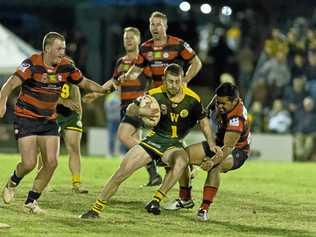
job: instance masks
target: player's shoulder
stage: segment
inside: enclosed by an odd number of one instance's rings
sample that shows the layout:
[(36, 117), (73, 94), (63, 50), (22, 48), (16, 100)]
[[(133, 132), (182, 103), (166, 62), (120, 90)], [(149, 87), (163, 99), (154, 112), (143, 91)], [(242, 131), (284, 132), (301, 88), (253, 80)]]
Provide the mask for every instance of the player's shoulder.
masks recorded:
[(163, 89), (162, 86), (148, 90), (147, 94), (151, 95), (152, 96), (156, 95), (161, 94), (163, 93)]
[(184, 87), (183, 90), (185, 94), (186, 95), (192, 99), (195, 100), (200, 103), (201, 101), (201, 99), (199, 95), (191, 89), (187, 87)]
[(175, 36), (169, 35), (168, 36), (168, 43), (171, 44), (180, 44), (184, 42), (183, 40)]
[(240, 100), (233, 110), (230, 112), (229, 112), (227, 117), (229, 118), (236, 117), (244, 118), (246, 121), (247, 117), (247, 111), (242, 101)]
[(144, 48), (149, 47), (153, 47), (154, 42), (153, 39), (150, 39), (146, 41), (141, 44), (141, 48), (143, 48), (146, 47)]
[(75, 63), (72, 58), (71, 58), (67, 56), (63, 57), (60, 63), (60, 65), (71, 65), (75, 66)]
[(26, 62), (27, 62), (32, 65), (43, 65), (43, 58), (41, 53), (35, 53), (33, 54), (28, 58), (23, 61)]

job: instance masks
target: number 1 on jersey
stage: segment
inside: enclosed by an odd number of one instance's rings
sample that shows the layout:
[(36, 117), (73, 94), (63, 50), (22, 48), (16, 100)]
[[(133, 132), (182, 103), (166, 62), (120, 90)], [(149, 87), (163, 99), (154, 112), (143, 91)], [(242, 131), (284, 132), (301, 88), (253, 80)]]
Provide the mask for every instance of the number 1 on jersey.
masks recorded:
[(171, 138), (177, 138), (178, 137), (177, 132), (177, 126), (173, 126), (172, 124), (171, 129)]

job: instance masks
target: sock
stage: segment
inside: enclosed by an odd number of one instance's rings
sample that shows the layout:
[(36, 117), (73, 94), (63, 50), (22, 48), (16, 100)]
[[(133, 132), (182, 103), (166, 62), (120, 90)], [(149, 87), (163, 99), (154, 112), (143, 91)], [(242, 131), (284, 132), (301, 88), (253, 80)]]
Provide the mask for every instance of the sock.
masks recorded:
[(16, 171), (14, 169), (14, 171), (11, 177), (10, 176), (10, 181), (15, 185), (13, 186), (17, 186), (19, 184), (23, 177), (19, 177), (16, 175)]
[(80, 175), (73, 175), (72, 178), (72, 185), (75, 186), (80, 186), (80, 182), (81, 184), (80, 179)]
[(208, 209), (210, 205), (213, 201), (213, 199), (215, 196), (217, 192), (217, 187), (208, 186), (204, 186), (203, 195), (203, 199), (202, 203), (200, 207), (201, 208), (205, 210), (209, 210)]
[(158, 176), (158, 175), (155, 162), (153, 161), (149, 162), (146, 166), (147, 172), (148, 172), (150, 176), (150, 180), (151, 179), (155, 177)]
[(104, 209), (107, 202), (107, 201), (101, 199), (97, 199), (93, 206), (92, 206), (91, 210), (95, 211), (96, 213), (100, 214), (103, 210)]
[(28, 194), (27, 200), (26, 200), (25, 204), (31, 203), (35, 200), (37, 200), (41, 195), (41, 193), (36, 192), (32, 191), (31, 190)]
[(191, 195), (191, 191), (192, 187), (180, 187), (179, 194), (180, 199), (184, 201), (187, 201), (192, 199)]
[(157, 190), (154, 195), (153, 197), (153, 201), (154, 200), (158, 201), (159, 204), (166, 196), (166, 194), (165, 194), (159, 190)]

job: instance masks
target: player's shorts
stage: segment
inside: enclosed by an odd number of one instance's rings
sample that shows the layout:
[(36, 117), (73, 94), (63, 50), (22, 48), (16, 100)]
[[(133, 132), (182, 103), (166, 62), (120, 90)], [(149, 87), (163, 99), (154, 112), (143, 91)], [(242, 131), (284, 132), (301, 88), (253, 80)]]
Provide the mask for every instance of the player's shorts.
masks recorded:
[(161, 159), (165, 151), (169, 150), (169, 149), (177, 147), (178, 148), (183, 148), (182, 142), (177, 139), (166, 138), (159, 135), (153, 132), (148, 135), (141, 141), (139, 145), (143, 147), (146, 152), (150, 155), (152, 159), (156, 161), (157, 165), (162, 166), (166, 166), (166, 165)]
[(60, 114), (58, 114), (57, 121), (58, 126), (60, 129), (60, 131), (69, 130), (71, 130), (81, 132), (83, 131), (82, 122), (78, 113), (74, 112), (67, 116), (64, 116)]
[(14, 129), (15, 139), (17, 140), (23, 137), (35, 135), (40, 136), (59, 136), (58, 127), (56, 121), (52, 120), (40, 119), (34, 119), (26, 118), (18, 116), (15, 116), (13, 125)]
[(143, 123), (141, 119), (137, 117), (135, 117), (129, 116), (125, 114), (121, 121), (121, 123), (127, 123), (132, 125), (136, 128), (138, 129), (138, 128), (142, 127)]
[[(248, 153), (246, 150), (236, 149), (236, 148), (232, 151), (233, 163), (233, 167), (229, 170), (232, 170), (240, 168), (244, 163), (247, 159), (248, 157)], [(205, 154), (209, 157), (211, 157), (216, 154), (214, 152), (210, 150), (208, 143), (205, 141), (203, 141), (202, 144)]]

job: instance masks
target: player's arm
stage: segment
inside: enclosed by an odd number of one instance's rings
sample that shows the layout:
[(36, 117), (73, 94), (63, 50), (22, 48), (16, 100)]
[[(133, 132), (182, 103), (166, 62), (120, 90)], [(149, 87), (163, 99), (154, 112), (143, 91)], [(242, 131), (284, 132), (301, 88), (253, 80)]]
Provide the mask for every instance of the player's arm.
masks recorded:
[(238, 132), (228, 131), (225, 133), (224, 140), (224, 146), (222, 147), (223, 155), (224, 156), (220, 157), (215, 156), (211, 158), (214, 163), (214, 165), (216, 165), (220, 163), (230, 155), (238, 142), (241, 134)]
[(121, 82), (129, 78), (131, 78), (131, 75), (133, 75), (133, 78), (138, 78), (141, 73), (143, 72), (144, 68), (137, 66), (134, 64), (127, 72), (122, 74), (122, 75), (119, 76), (118, 81)]
[(77, 113), (81, 116), (82, 112), (81, 97), (80, 90), (78, 86), (73, 85), (71, 88), (71, 98), (68, 98), (64, 99), (60, 97), (59, 96), (58, 104), (62, 104), (64, 106)]
[(0, 117), (1, 119), (4, 115), (6, 111), (6, 105), (8, 97), (12, 92), (13, 90), (22, 84), (22, 82), (21, 80), (18, 76), (14, 75), (13, 75), (9, 77), (9, 78), (6, 82), (1, 89), (0, 94)]
[(104, 85), (102, 86), (95, 82), (85, 77), (83, 77), (83, 78), (78, 85), (80, 88), (88, 90), (99, 93), (104, 94), (106, 94), (108, 92), (106, 87)]
[[(106, 94), (95, 92), (90, 92), (92, 93), (88, 93), (82, 97), (82, 101), (85, 103), (90, 103), (94, 101), (96, 99), (100, 97), (105, 95)], [(117, 89), (116, 85), (115, 84), (113, 79), (111, 79), (107, 81), (102, 85), (104, 87), (107, 92), (108, 93), (109, 93)]]
[(187, 70), (183, 79), (184, 83), (188, 84), (191, 80), (191, 79), (195, 77), (201, 69), (202, 67), (202, 63), (200, 59), (196, 54), (192, 59), (191, 59), (189, 68)]
[(139, 106), (141, 98), (140, 96), (139, 98), (134, 101), (133, 103), (129, 104), (126, 110), (126, 114), (129, 116), (134, 117), (145, 117), (152, 118), (156, 116), (159, 111), (159, 109), (151, 108), (147, 106), (148, 107), (141, 107)]
[(219, 156), (222, 156), (222, 149), (218, 146), (216, 146), (212, 131), (211, 127), (207, 118), (207, 117), (202, 118), (204, 119), (199, 120), (199, 125), (200, 129), (202, 132), (207, 141), (210, 148), (210, 150), (211, 150)]

